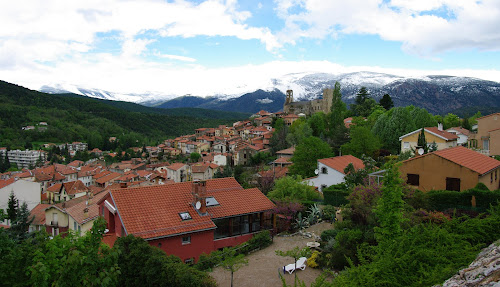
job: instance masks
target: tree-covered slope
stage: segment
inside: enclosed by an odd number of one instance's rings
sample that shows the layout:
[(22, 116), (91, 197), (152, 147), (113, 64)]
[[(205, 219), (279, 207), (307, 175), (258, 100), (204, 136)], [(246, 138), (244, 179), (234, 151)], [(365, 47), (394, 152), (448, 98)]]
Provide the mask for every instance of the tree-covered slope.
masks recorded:
[[(174, 111), (169, 115), (161, 111), (156, 112), (140, 105), (125, 103), (105, 103), (111, 102), (76, 96), (51, 95), (31, 90), (5, 82), (0, 81), (0, 147), (19, 148), (30, 147), (31, 141), (60, 143), (61, 142), (82, 141), (88, 142), (90, 148), (96, 147), (104, 148), (109, 137), (114, 136), (119, 138), (123, 147), (153, 143), (169, 137), (193, 133), (194, 129), (201, 127), (214, 127), (221, 124), (231, 124), (233, 119), (210, 119), (209, 116), (220, 112), (206, 112), (205, 117), (188, 117), (189, 113), (185, 111)], [(41, 131), (37, 125), (41, 122), (48, 122), (47, 130)], [(21, 130), (25, 126), (35, 126), (36, 130)], [(235, 120), (244, 118), (239, 116)]]

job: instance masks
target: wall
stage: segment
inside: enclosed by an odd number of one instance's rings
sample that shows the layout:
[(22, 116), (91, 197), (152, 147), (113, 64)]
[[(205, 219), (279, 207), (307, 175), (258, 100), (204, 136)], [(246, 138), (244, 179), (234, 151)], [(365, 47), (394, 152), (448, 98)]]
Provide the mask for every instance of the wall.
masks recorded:
[(11, 184), (0, 189), (0, 208), (6, 210), (8, 206), (8, 200), (12, 191), (13, 191), (21, 206), (22, 202), (26, 202), (30, 211), (35, 207), (41, 202), (41, 183), (21, 179), (16, 181)]
[[(206, 231), (182, 235), (163, 238), (159, 239), (147, 240), (150, 245), (158, 247), (164, 251), (169, 255), (175, 255), (181, 258), (182, 261), (187, 260), (185, 259), (194, 258), (196, 262), (199, 256), (203, 253), (207, 254), (215, 250), (213, 238), (214, 238), (214, 230), (210, 230)], [(191, 243), (183, 245), (182, 242), (182, 237), (191, 235)], [(161, 248), (159, 245), (161, 242)]]
[[(500, 155), (500, 130), (496, 130), (489, 133), (490, 137), (490, 144), (489, 142), (490, 147), (489, 154), (490, 156), (495, 155)], [(482, 145), (482, 140), (481, 143)]]
[[(428, 144), (432, 144), (434, 141), (437, 145), (437, 149), (440, 150), (454, 146), (456, 146), (456, 141), (451, 142), (447, 142), (443, 139), (427, 132), (425, 132), (425, 137)], [(403, 152), (408, 150), (410, 149), (404, 149), (404, 142), (409, 142), (410, 144), (410, 148), (414, 150), (417, 145), (418, 141), (418, 136), (420, 135), (420, 131), (401, 139), (401, 152)]]
[(446, 190), (446, 177), (459, 178), (461, 179), (460, 186), (461, 191), (475, 187), (478, 182), (478, 174), (466, 168), (433, 154), (429, 154), (422, 157), (403, 162), (403, 163), (400, 167), (401, 176), (406, 180), (408, 173), (413, 174), (420, 174), (418, 189), (423, 191), (438, 190)]
[(252, 238), (253, 234), (244, 234), (246, 235), (241, 235), (225, 238), (218, 239), (214, 241), (214, 246), (216, 250), (221, 248), (228, 247), (233, 247), (240, 244), (245, 242)]
[[(308, 184), (317, 187), (319, 191), (323, 191), (321, 189), (321, 185), (326, 185), (326, 187), (344, 182), (345, 181), (344, 179), (345, 175), (332, 168), (329, 167), (320, 162), (318, 162), (318, 167), (319, 173), (317, 177), (307, 180)], [(327, 174), (323, 174), (322, 171), (323, 167), (326, 167), (327, 171)]]
[(498, 168), (484, 175), (479, 177), (479, 182), (480, 182), (486, 185), (489, 189), (490, 190), (495, 190), (500, 189), (500, 168)]

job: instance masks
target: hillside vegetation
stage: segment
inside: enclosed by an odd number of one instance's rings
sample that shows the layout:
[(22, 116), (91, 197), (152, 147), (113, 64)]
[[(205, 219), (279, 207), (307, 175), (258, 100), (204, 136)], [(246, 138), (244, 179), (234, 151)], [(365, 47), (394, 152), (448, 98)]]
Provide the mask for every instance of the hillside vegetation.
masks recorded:
[[(119, 138), (121, 147), (139, 146), (143, 144), (155, 143), (166, 138), (193, 133), (195, 128), (204, 127), (213, 127), (223, 124), (229, 125), (236, 120), (245, 118), (246, 114), (234, 113), (225, 114), (219, 111), (206, 111), (198, 109), (178, 109), (167, 110), (147, 108), (136, 104), (98, 100), (80, 96), (54, 95), (34, 91), (6, 82), (0, 81), (0, 146), (12, 149), (19, 148), (30, 148), (32, 142), (47, 142), (60, 143), (76, 141), (88, 142), (90, 148), (104, 148), (109, 137), (113, 136)], [(42, 132), (37, 125), (41, 122), (47, 122), (48, 126), (46, 130)], [(25, 126), (35, 126), (36, 130), (21, 130)]]

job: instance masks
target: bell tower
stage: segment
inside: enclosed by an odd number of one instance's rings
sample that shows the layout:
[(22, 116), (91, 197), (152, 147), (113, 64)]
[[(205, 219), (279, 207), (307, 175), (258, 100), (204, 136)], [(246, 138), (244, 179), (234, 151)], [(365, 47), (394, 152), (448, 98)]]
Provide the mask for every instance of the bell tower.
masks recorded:
[(293, 102), (293, 90), (287, 90), (286, 93), (286, 99), (285, 104), (289, 104)]

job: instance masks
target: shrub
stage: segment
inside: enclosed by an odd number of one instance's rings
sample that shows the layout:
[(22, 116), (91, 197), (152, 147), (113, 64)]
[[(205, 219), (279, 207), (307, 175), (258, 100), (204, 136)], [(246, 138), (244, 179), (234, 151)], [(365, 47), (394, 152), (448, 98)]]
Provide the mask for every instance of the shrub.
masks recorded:
[(473, 188), (476, 190), (489, 191), (488, 187), (483, 183), (479, 182), (478, 182), (476, 186)]
[(321, 240), (325, 242), (329, 241), (330, 238), (335, 238), (335, 237), (338, 233), (338, 229), (327, 229), (329, 230), (324, 230), (321, 234)]
[(339, 206), (344, 205), (348, 203), (347, 196), (349, 195), (349, 191), (348, 187), (344, 184), (336, 184), (338, 185), (333, 185), (324, 189), (323, 190), (324, 202), (326, 205)]
[(311, 256), (307, 260), (307, 265), (312, 268), (316, 268), (320, 266), (319, 265), (316, 261), (317, 261), (320, 254), (320, 252), (318, 251), (314, 251)]
[(332, 205), (324, 205), (322, 209), (323, 216), (323, 220), (327, 220), (334, 221), (336, 214), (337, 208)]

